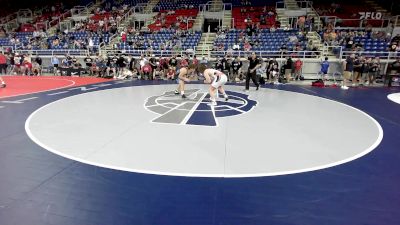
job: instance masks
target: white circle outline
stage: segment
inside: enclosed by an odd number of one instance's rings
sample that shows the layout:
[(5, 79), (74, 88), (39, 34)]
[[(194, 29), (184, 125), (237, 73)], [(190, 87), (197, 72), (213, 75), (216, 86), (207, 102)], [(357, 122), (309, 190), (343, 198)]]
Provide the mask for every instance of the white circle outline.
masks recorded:
[[(308, 94), (290, 91), (274, 89), (272, 90), (287, 92), (293, 92), (299, 94), (320, 98), (346, 106), (359, 112), (366, 116), (373, 121), (378, 128), (379, 134), (375, 142), (365, 150), (353, 156), (333, 163), (303, 169), (266, 173), (242, 174), (238, 175), (232, 174), (212, 174), (190, 173), (179, 173), (158, 171), (134, 169), (123, 167), (106, 165), (86, 160), (65, 154), (46, 145), (38, 140), (32, 133), (29, 127), (30, 122), (34, 115), (44, 108), (63, 100), (78, 96), (75, 95), (60, 99), (45, 105), (34, 111), (27, 119), (25, 123), (25, 130), (29, 138), (38, 145), (46, 150), (62, 157), (86, 164), (99, 167), (121, 171), (139, 173), (143, 174), (158, 175), (168, 176), (191, 177), (214, 178), (247, 178), (260, 177), (277, 176), (295, 174), (314, 171), (329, 168), (350, 162), (366, 155), (375, 149), (381, 142), (383, 138), (383, 130), (380, 124), (372, 117), (363, 111), (352, 106), (330, 99)], [(91, 92), (80, 94), (83, 95), (93, 93)], [(123, 89), (128, 87), (119, 87)], [(146, 84), (141, 86), (147, 86)], [(130, 87), (136, 87), (135, 85)]]

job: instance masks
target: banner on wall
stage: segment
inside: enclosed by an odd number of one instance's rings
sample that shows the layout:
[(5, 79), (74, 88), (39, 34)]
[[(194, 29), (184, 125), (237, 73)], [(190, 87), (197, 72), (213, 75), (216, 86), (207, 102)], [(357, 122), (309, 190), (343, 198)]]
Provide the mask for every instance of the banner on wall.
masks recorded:
[(375, 19), (377, 20), (382, 19), (382, 13), (380, 12), (359, 12), (360, 18), (358, 19)]

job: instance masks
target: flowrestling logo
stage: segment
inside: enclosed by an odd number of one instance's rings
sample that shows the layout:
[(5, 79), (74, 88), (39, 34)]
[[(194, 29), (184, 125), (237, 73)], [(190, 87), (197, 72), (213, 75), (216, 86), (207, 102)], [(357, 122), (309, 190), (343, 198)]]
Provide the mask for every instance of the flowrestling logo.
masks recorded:
[(196, 89), (185, 90), (187, 98), (183, 99), (172, 91), (163, 93), (162, 95), (149, 97), (145, 103), (145, 107), (150, 111), (159, 115), (151, 121), (155, 123), (171, 124), (190, 125), (213, 126), (218, 126), (218, 118), (238, 115), (249, 112), (254, 107), (258, 104), (255, 100), (250, 100), (248, 95), (242, 93), (227, 91), (226, 92), (229, 96), (229, 101), (226, 101), (222, 98), (217, 99), (217, 106), (211, 106), (208, 92), (204, 92), (204, 90)]

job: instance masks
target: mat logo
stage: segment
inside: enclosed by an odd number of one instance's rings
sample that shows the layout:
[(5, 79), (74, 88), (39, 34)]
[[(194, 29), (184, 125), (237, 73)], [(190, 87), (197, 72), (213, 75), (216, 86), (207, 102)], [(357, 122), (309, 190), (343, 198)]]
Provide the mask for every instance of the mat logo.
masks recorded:
[(167, 92), (158, 96), (152, 96), (147, 99), (145, 103), (145, 108), (159, 115), (151, 121), (154, 123), (171, 124), (190, 125), (213, 126), (218, 126), (218, 122), (217, 118), (223, 117), (234, 116), (249, 112), (254, 107), (258, 104), (255, 100), (250, 100), (248, 95), (241, 93), (228, 91), (226, 92), (229, 96), (229, 102), (222, 99), (217, 100), (217, 106), (211, 106), (208, 93), (203, 90), (197, 89), (191, 89), (184, 91), (188, 98), (182, 99), (179, 95), (175, 95), (173, 91)]

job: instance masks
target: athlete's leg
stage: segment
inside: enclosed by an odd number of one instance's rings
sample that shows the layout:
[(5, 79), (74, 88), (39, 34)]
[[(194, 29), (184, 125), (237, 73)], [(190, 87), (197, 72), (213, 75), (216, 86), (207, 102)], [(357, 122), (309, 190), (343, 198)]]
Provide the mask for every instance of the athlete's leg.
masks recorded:
[(216, 100), (216, 96), (215, 98), (216, 91), (217, 89), (211, 85), (210, 86), (209, 91), (211, 103), (213, 105), (217, 105)]
[(225, 91), (223, 87), (224, 86), (219, 86), (218, 89), (219, 92), (222, 93), (226, 101), (230, 100), (229, 99), (228, 96)]

